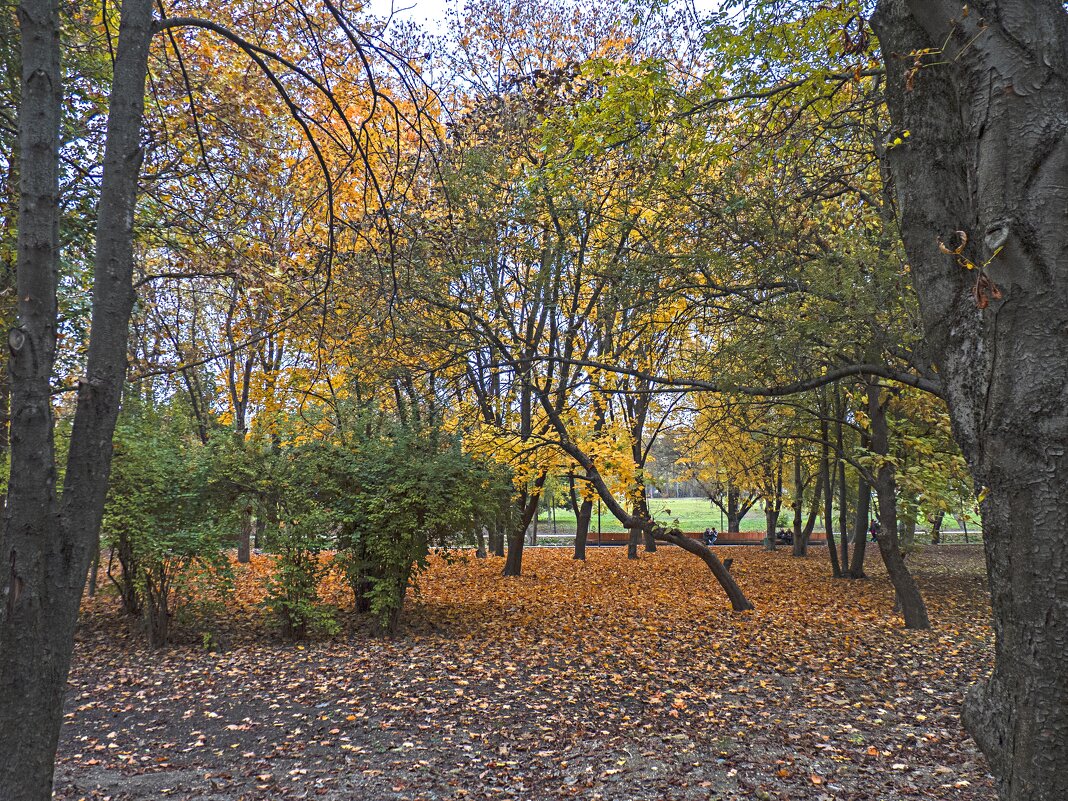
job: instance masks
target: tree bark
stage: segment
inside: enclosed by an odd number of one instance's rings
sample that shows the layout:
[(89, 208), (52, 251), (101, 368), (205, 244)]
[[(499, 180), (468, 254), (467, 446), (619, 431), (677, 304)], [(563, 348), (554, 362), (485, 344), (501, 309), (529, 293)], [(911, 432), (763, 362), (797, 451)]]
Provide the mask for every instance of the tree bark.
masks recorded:
[(765, 550), (772, 551), (776, 550), (777, 544), (777, 534), (776, 530), (778, 515), (778, 510), (772, 505), (770, 501), (765, 500), (765, 522), (766, 526), (764, 544)]
[(753, 506), (753, 500), (742, 503), (740, 490), (732, 484), (728, 482), (727, 489), (727, 532), (738, 532), (745, 516)]
[(824, 490), (822, 470), (817, 476), (813, 494), (813, 502), (806, 521), (799, 534), (795, 534), (795, 538), (792, 555), (796, 557), (806, 557), (811, 535), (814, 529), (816, 519)]
[(576, 533), (574, 549), (574, 559), (579, 560), (585, 560), (586, 556), (586, 547), (592, 516), (593, 501), (589, 500), (583, 500), (579, 506), (576, 518)]
[(792, 524), (793, 545), (792, 550), (794, 556), (802, 555), (799, 551), (802, 530), (803, 508), (803, 493), (802, 468), (800, 448), (794, 452), (793, 465), (793, 492), (794, 496), (792, 506), (793, 515)]
[(838, 468), (840, 555), (840, 565), (845, 577), (850, 567), (849, 540), (848, 489), (846, 466), (844, 456), (844, 436), (843, 432), (844, 406), (841, 394), (840, 386), (836, 383), (834, 397), (836, 438), (835, 449), (835, 457)]
[(541, 489), (547, 477), (544, 472), (535, 480), (531, 493), (526, 497), (521, 499), (520, 514), (515, 526), (510, 528), (508, 532), (508, 547), (506, 560), (503, 572), (503, 576), (521, 576), (522, 556), (526, 530), (537, 513), (541, 495)]
[(583, 526), (583, 509), (587, 501), (580, 501), (580, 497), (576, 487), (576, 480), (573, 470), (569, 475), (569, 494), (571, 505), (576, 517), (576, 529), (573, 559), (578, 560), (585, 560), (585, 549), (589, 526), (589, 515), (592, 510), (592, 501), (586, 510), (585, 521), (585, 526)]
[[(1004, 801), (1057, 801), (1068, 797), (1068, 563), (1068, 351), (1063, 342), (1068, 325), (1068, 187), (1068, 16), (1059, 0), (975, 2), (965, 17), (961, 3), (881, 0), (874, 23), (887, 68), (887, 101), (895, 130), (911, 132), (906, 145), (889, 149), (885, 157), (894, 178), (900, 223), (929, 348), (939, 370), (956, 435), (977, 484), (988, 488), (981, 509), (995, 633), (995, 666), (992, 676), (969, 695), (962, 720), (988, 758)], [(910, 53), (936, 47), (936, 64), (913, 71)], [(941, 242), (977, 268), (972, 270), (938, 248)]]
[(821, 474), (824, 484), (824, 508), (825, 534), (827, 547), (832, 569), (832, 578), (840, 578), (842, 574), (841, 565), (839, 561), (833, 530), (833, 504), (834, 498), (833, 471), (830, 462), (830, 452), (828, 442), (829, 427), (825, 418), (822, 423), (822, 433), (823, 445), (821, 453)]
[(19, 113), (22, 179), (18, 252), (19, 320), (9, 336), (12, 420), (11, 481), (0, 550), (0, 800), (43, 801), (51, 798), (53, 767), (79, 601), (86, 579), (93, 538), (98, 537), (110, 467), (111, 442), (126, 366), (127, 331), (132, 307), (132, 224), (141, 154), (139, 145), (152, 10), (151, 0), (126, 0), (122, 7), (109, 114), (97, 227), (91, 329), (85, 378), (80, 382), (62, 499), (56, 497), (53, 423), (50, 396), (56, 341), (56, 293), (59, 265), (58, 141), (62, 93), (59, 38), (60, 22), (57, 0), (27, 0), (18, 6), (23, 64), (22, 103)]
[(857, 476), (857, 499), (854, 525), (853, 550), (847, 576), (853, 579), (861, 579), (866, 577), (864, 570), (864, 564), (866, 553), (871, 494), (870, 486), (863, 476)]
[(931, 544), (936, 545), (941, 544), (941, 529), (945, 516), (945, 511), (940, 511), (936, 513), (935, 517), (930, 519), (931, 526), (930, 533)]
[(868, 389), (868, 410), (871, 427), (871, 450), (879, 459), (875, 485), (879, 503), (878, 510), (881, 530), (878, 537), (878, 546), (896, 595), (897, 603), (903, 616), (906, 629), (929, 629), (930, 624), (924, 601), (918, 587), (905, 562), (898, 537), (896, 502), (897, 491), (895, 465), (888, 459), (889, 449), (889, 429), (886, 413), (886, 405), (881, 399), (881, 390), (877, 384), (871, 383)]
[(746, 597), (730, 572), (718, 558), (713, 551), (702, 543), (684, 535), (676, 530), (669, 531), (659, 527), (653, 529), (653, 535), (662, 541), (674, 544), (693, 554), (699, 556), (707, 565), (727, 595), (735, 611), (742, 611), (754, 608), (752, 604)]

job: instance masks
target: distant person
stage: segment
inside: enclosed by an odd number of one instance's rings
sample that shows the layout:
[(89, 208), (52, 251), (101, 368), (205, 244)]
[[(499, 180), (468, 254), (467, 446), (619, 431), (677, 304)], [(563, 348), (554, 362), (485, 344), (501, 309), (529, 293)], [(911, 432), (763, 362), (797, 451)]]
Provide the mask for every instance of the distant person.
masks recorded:
[(704, 543), (708, 546), (713, 546), (718, 538), (718, 533), (714, 526), (705, 529), (704, 536)]
[(870, 538), (871, 543), (878, 542), (878, 535), (880, 530), (880, 526), (877, 520), (872, 520), (869, 530)]

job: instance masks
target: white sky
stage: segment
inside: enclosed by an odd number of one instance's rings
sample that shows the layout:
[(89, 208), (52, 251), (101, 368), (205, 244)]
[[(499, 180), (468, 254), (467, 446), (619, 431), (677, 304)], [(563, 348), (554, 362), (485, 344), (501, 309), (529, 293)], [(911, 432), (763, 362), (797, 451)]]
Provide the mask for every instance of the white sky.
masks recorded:
[[(392, 7), (398, 19), (413, 21), (430, 33), (438, 33), (438, 25), (444, 18), (446, 8), (462, 8), (463, 0), (365, 0), (365, 8), (373, 15), (383, 17), (388, 16)], [(695, 7), (700, 11), (711, 11), (719, 7), (721, 0), (693, 0)]]
[(418, 24), (429, 32), (437, 33), (437, 24), (443, 20), (447, 6), (459, 7), (463, 0), (365, 0), (365, 9), (376, 16), (385, 17), (389, 15), (392, 7), (398, 19), (409, 20)]

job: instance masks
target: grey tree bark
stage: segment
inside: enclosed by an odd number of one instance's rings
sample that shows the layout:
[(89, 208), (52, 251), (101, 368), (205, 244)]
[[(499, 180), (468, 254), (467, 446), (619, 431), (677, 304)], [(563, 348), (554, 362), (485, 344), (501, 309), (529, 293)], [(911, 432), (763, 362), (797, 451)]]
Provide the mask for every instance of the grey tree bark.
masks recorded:
[(53, 762), (62, 718), (62, 702), (73, 646), (73, 632), (94, 539), (98, 536), (110, 466), (111, 442), (126, 365), (127, 332), (132, 304), (132, 221), (141, 156), (139, 144), (152, 17), (152, 0), (127, 0), (123, 3), (114, 72), (97, 227), (91, 333), (85, 378), (80, 382), (62, 499), (56, 496), (56, 469), (50, 393), (56, 343), (59, 252), (58, 142), (62, 97), (59, 8), (57, 0), (25, 0), (18, 7), (23, 65), (19, 120), (22, 176), (18, 246), (18, 322), (8, 336), (11, 389), (11, 485), (0, 543), (0, 800), (43, 801), (52, 797)]
[[(910, 132), (902, 144), (888, 149), (885, 157), (894, 180), (898, 215), (930, 349), (940, 371), (956, 435), (977, 483), (987, 487), (982, 513), (995, 636), (995, 665), (992, 675), (969, 694), (962, 718), (988, 758), (1004, 801), (1058, 801), (1068, 797), (1068, 510), (1068, 186), (1068, 18), (1061, 0), (978, 0), (967, 5), (945, 0), (881, 0), (873, 21), (887, 68), (887, 100), (895, 132)], [(933, 56), (915, 56), (922, 49), (933, 49)]]
[(886, 458), (889, 453), (889, 427), (887, 419), (886, 402), (882, 400), (879, 384), (871, 383), (868, 389), (868, 411), (871, 424), (871, 450), (880, 459), (875, 478), (875, 487), (878, 499), (878, 517), (881, 529), (878, 539), (878, 546), (891, 582), (895, 590), (898, 605), (903, 616), (906, 629), (929, 629), (930, 624), (925, 604), (919, 589), (905, 562), (897, 531), (897, 491), (896, 472), (893, 462)]

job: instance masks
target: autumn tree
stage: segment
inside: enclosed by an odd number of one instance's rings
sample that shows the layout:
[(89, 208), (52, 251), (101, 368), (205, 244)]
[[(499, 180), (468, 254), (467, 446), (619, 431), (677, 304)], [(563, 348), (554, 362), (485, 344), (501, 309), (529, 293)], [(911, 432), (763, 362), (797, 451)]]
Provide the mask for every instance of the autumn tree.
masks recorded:
[[(32, 0), (18, 4), (21, 71), (18, 150), (20, 189), (17, 268), (18, 319), (8, 336), (11, 384), (11, 465), (8, 503), (0, 546), (4, 563), (0, 627), (0, 793), (4, 799), (45, 799), (51, 796), (52, 765), (62, 717), (62, 699), (73, 643), (73, 630), (93, 544), (97, 541), (107, 485), (113, 433), (127, 364), (127, 332), (134, 300), (133, 271), (134, 218), (142, 156), (141, 135), (150, 45), (154, 34), (191, 26), (240, 49), (275, 88), (296, 125), (314, 142), (315, 117), (302, 111), (291, 85), (311, 86), (306, 93), (330, 98), (330, 88), (297, 62), (250, 41), (224, 25), (198, 18), (153, 17), (153, 3), (128, 0), (121, 9), (107, 117), (107, 132), (96, 220), (91, 333), (78, 394), (61, 495), (57, 491), (53, 405), (58, 331), (57, 289), (61, 273), (59, 170), (60, 121), (64, 100), (64, 78), (61, 66), (61, 10), (57, 2)], [(327, 104), (342, 136), (347, 136), (357, 164), (380, 169), (382, 161), (370, 153), (358, 127), (344, 121), (345, 106)], [(340, 36), (366, 56), (376, 49), (335, 6), (325, 3), (320, 20), (330, 20)], [(405, 64), (387, 60), (387, 68), (405, 68)], [(102, 24), (114, 22), (105, 13)]]
[(977, 483), (986, 488), (981, 506), (996, 639), (994, 674), (969, 695), (963, 718), (998, 777), (1001, 799), (1058, 799), (1068, 794), (1068, 716), (1064, 642), (1068, 599), (1061, 562), (1065, 549), (1066, 485), (1062, 454), (1066, 446), (1064, 317), (1066, 195), (1063, 177), (1068, 168), (1065, 126), (1068, 115), (1068, 13), (1061, 2), (924, 3), (882, 0), (872, 21), (887, 69), (887, 99), (896, 135), (908, 141), (887, 150), (886, 159), (894, 177), (901, 229), (923, 315), (926, 339), (942, 374), (955, 432)]

